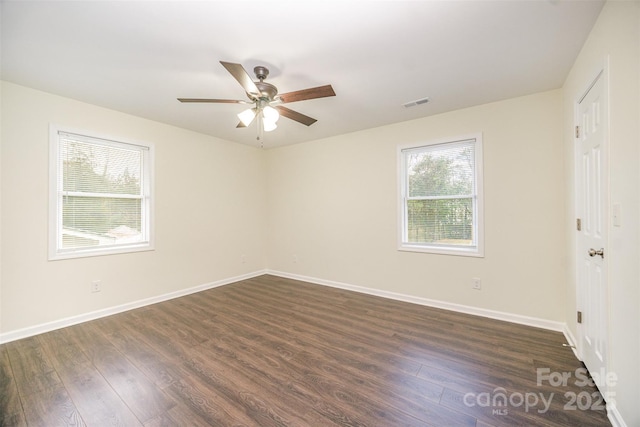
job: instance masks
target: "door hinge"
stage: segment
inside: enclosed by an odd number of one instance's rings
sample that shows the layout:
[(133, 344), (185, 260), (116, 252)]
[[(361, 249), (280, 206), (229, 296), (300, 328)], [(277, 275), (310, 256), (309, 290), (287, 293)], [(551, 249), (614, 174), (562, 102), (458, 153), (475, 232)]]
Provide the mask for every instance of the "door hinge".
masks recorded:
[(580, 130), (579, 126), (576, 125), (575, 128), (575, 137), (576, 139), (580, 137)]
[(577, 323), (580, 324), (582, 323), (582, 313), (581, 311), (577, 311)]
[(581, 220), (582, 219), (578, 218), (576, 220), (576, 225), (577, 231), (581, 231)]

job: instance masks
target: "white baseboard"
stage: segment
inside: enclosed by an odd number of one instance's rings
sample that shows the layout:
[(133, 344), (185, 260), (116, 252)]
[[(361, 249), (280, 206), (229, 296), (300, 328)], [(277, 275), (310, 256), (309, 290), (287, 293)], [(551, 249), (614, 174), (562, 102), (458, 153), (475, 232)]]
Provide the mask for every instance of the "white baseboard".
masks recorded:
[(565, 324), (562, 331), (566, 339), (568, 344), (571, 348), (573, 350), (574, 354), (578, 360), (582, 360), (578, 353), (577, 346), (577, 341), (575, 337), (571, 331), (568, 327), (569, 326)]
[(255, 272), (220, 280), (181, 290), (116, 306), (58, 320), (13, 331), (0, 334), (0, 344), (32, 336), (96, 319), (123, 312), (180, 297), (240, 281), (252, 278), (266, 274), (266, 270), (261, 270)]
[(183, 296), (266, 274), (337, 288), (368, 294), (401, 301), (479, 316), (556, 331), (563, 332), (570, 345), (575, 346), (575, 339), (564, 323), (475, 307), (419, 297), (371, 288), (284, 272), (266, 269), (204, 284), (190, 288), (87, 313), (0, 334), (0, 344), (89, 321)]
[(607, 411), (607, 416), (613, 427), (627, 427), (627, 425), (623, 419), (617, 408), (615, 404), (607, 403), (606, 407)]
[(510, 313), (497, 311), (453, 303), (408, 295), (338, 282), (306, 276), (279, 271), (267, 270), (267, 274), (337, 288), (348, 290), (416, 304), (490, 318), (560, 332), (564, 332), (566, 325), (562, 322), (553, 321)]

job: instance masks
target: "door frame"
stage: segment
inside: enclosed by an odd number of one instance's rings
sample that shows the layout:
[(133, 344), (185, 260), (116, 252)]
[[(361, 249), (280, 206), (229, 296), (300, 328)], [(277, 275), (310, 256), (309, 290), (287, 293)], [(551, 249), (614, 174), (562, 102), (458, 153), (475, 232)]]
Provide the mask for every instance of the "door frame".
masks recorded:
[[(603, 205), (603, 221), (607, 230), (605, 241), (605, 257), (610, 254), (610, 230), (611, 226), (610, 171), (610, 109), (609, 96), (610, 92), (609, 71), (609, 58), (606, 57), (596, 71), (583, 87), (585, 88), (574, 101), (573, 110), (573, 119), (574, 129), (581, 124), (579, 108), (582, 101), (600, 78), (602, 78), (605, 109), (602, 122), (604, 127), (603, 131), (604, 137), (604, 158), (602, 167), (606, 192), (605, 196), (601, 201)], [(574, 131), (573, 143), (574, 157), (574, 218), (581, 218), (582, 213), (579, 204), (582, 197), (579, 193), (582, 189), (581, 165), (582, 157), (581, 147)], [(606, 343), (604, 374), (610, 372), (610, 342), (609, 335), (610, 313), (610, 292), (608, 258), (606, 258), (607, 266), (605, 271), (606, 291), (606, 298), (601, 307), (604, 311), (603, 318), (607, 320), (603, 328), (603, 338)], [(585, 287), (580, 280), (580, 266), (583, 255), (579, 244), (579, 234), (574, 234), (575, 289), (575, 302), (576, 312), (582, 309)], [(576, 321), (577, 338), (575, 345), (576, 354), (580, 361), (584, 360), (585, 350), (584, 339), (584, 326)], [(602, 381), (600, 392), (607, 399), (609, 392), (609, 386), (606, 381)]]

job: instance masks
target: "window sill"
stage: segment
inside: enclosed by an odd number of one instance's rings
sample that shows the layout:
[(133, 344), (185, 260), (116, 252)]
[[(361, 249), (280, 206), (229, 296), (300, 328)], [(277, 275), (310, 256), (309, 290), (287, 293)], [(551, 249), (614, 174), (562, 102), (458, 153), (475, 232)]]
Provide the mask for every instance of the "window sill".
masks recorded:
[(398, 246), (398, 251), (428, 253), (442, 255), (463, 256), (484, 258), (484, 253), (479, 247), (469, 247), (468, 248), (462, 247), (440, 246), (432, 246), (412, 244), (403, 243)]
[(138, 252), (151, 251), (155, 250), (154, 246), (148, 243), (141, 243), (139, 244), (131, 245), (114, 248), (98, 248), (79, 251), (73, 251), (54, 253), (50, 253), (48, 260), (51, 261), (81, 258), (99, 256), (103, 256)]

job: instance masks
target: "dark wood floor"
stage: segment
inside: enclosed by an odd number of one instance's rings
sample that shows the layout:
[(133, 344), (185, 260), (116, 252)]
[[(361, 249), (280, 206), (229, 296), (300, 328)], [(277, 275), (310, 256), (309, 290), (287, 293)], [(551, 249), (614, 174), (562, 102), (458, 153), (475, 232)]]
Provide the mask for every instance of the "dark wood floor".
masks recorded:
[[(593, 387), (579, 387), (573, 374), (581, 367), (570, 349), (562, 346), (565, 338), (559, 333), (441, 310), (270, 276), (263, 276), (0, 346), (0, 425), (55, 426), (59, 425), (114, 426), (338, 426), (608, 426), (605, 410), (598, 410), (598, 393)], [(545, 379), (538, 381), (537, 368), (547, 369), (550, 374), (572, 373), (567, 385), (554, 387)]]

